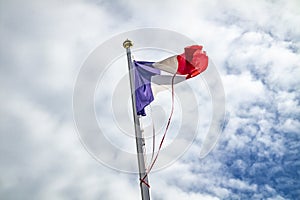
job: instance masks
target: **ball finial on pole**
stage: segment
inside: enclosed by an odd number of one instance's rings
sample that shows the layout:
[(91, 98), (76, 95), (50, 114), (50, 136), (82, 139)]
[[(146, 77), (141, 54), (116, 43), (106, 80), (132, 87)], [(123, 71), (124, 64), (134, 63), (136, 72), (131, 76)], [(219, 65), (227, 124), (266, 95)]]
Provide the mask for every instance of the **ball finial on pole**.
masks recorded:
[(131, 40), (127, 39), (123, 42), (123, 47), (127, 49), (131, 47), (132, 45), (133, 47), (133, 42)]

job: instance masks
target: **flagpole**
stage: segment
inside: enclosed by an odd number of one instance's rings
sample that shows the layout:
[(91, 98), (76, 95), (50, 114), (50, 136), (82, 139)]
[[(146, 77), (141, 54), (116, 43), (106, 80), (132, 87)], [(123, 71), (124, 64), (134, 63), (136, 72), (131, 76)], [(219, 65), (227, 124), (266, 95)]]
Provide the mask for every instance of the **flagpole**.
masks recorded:
[[(139, 174), (140, 180), (142, 180), (145, 176), (146, 175), (145, 162), (144, 154), (145, 142), (142, 134), (142, 130), (140, 124), (139, 117), (137, 114), (136, 108), (135, 87), (135, 76), (132, 64), (131, 53), (130, 47), (133, 46), (133, 45), (132, 41), (128, 40), (128, 39), (124, 41), (123, 46), (126, 50), (127, 56), (128, 65), (129, 73), (130, 85), (131, 91), (132, 105), (134, 124), (136, 140), (137, 155), (138, 161)], [(141, 192), (142, 200), (150, 200), (149, 188), (146, 184), (141, 181), (140, 181), (140, 188)], [(148, 176), (143, 180), (147, 183), (148, 183)]]

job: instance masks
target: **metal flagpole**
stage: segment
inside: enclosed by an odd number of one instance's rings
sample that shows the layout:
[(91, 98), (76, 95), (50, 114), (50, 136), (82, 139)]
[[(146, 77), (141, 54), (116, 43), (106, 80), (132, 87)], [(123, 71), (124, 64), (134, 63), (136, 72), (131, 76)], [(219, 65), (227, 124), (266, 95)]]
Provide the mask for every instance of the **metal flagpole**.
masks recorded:
[[(138, 160), (139, 174), (140, 180), (145, 177), (146, 173), (145, 165), (144, 152), (144, 148), (145, 142), (143, 137), (139, 119), (139, 117), (137, 114), (136, 108), (135, 87), (135, 76), (132, 64), (131, 54), (130, 47), (133, 46), (133, 42), (127, 39), (128, 40), (124, 41), (123, 46), (126, 50), (128, 63), (129, 75), (131, 92), (132, 104), (133, 114), (135, 133), (136, 138), (137, 156)], [(146, 184), (141, 181), (140, 181), (140, 185), (142, 200), (150, 200), (149, 188)], [(148, 176), (143, 180), (147, 183), (148, 183)]]

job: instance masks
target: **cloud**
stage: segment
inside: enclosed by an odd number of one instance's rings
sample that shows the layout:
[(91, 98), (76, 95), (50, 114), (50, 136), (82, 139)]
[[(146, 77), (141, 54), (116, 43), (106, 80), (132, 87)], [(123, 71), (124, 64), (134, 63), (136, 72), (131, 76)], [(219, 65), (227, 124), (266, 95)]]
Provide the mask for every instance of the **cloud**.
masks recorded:
[[(104, 41), (121, 32), (140, 27), (157, 27), (170, 29), (190, 37), (204, 46), (220, 72), (226, 95), (226, 109), (230, 117), (218, 144), (212, 153), (203, 159), (198, 158), (204, 136), (199, 134), (191, 148), (171, 166), (150, 175), (151, 192), (153, 199), (292, 199), (299, 197), (299, 127), (299, 58), (300, 17), (298, 1), (251, 1), (246, 4), (235, 0), (221, 1), (205, 1), (175, 2), (170, 0), (157, 2), (139, 1), (78, 1), (32, 1), (22, 2), (16, 1), (0, 2), (0, 77), (1, 83), (0, 168), (2, 172), (0, 176), (0, 196), (5, 199), (136, 199), (140, 197), (137, 175), (123, 174), (98, 164), (86, 151), (79, 140), (73, 123), (72, 108), (72, 98), (73, 86), (82, 63), (91, 51)], [(200, 122), (199, 132), (206, 130), (209, 125), (210, 113), (208, 95), (203, 93), (199, 102), (202, 116), (208, 116)], [(135, 142), (130, 141), (119, 141), (129, 146)]]

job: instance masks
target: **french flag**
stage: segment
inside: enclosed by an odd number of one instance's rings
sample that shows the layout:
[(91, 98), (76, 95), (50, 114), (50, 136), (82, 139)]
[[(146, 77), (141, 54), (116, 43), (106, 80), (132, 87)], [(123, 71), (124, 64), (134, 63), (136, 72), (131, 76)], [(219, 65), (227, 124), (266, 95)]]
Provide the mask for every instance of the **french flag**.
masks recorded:
[[(169, 80), (173, 78), (174, 75), (176, 75), (175, 84), (184, 80), (192, 78), (196, 76), (205, 71), (208, 65), (208, 57), (202, 46), (198, 45), (193, 45), (184, 48), (184, 53), (179, 55), (175, 55), (158, 62), (134, 61), (135, 85), (136, 107), (138, 115), (146, 116), (145, 107), (151, 103), (154, 99), (154, 98), (151, 86), (151, 82), (154, 82), (155, 84), (162, 85), (170, 82)], [(163, 71), (170, 75), (162, 75), (161, 73)]]

